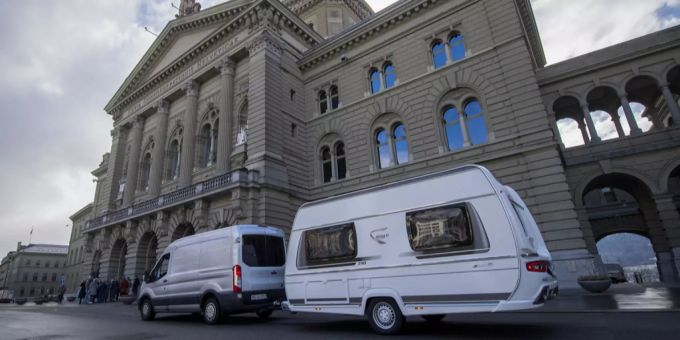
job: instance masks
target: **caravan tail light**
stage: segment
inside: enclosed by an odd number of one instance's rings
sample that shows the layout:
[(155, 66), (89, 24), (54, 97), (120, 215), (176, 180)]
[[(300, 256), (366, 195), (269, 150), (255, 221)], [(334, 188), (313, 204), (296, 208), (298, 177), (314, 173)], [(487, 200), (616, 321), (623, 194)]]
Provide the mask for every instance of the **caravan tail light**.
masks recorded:
[(533, 261), (531, 262), (527, 262), (526, 265), (528, 271), (533, 272), (547, 272), (548, 268), (548, 262), (546, 261)]
[(238, 293), (242, 291), (242, 275), (241, 266), (239, 265), (234, 265), (232, 269), (233, 279), (233, 291), (234, 293)]

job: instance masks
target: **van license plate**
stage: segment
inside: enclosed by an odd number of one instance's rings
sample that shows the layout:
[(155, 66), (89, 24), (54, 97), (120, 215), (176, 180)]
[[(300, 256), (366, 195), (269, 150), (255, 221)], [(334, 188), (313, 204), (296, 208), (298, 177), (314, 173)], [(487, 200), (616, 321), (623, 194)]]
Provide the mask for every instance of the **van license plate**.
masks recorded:
[(251, 300), (266, 300), (267, 298), (267, 294), (253, 294), (255, 295), (251, 295)]

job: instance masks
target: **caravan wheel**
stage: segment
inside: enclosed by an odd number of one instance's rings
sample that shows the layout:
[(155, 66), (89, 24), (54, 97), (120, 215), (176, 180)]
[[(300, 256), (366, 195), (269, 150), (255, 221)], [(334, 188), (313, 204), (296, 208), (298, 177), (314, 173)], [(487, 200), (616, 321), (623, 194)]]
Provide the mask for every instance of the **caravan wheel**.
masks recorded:
[(398, 333), (404, 322), (404, 317), (396, 303), (391, 299), (377, 299), (372, 301), (367, 312), (369, 322), (374, 331), (379, 334), (394, 334)]

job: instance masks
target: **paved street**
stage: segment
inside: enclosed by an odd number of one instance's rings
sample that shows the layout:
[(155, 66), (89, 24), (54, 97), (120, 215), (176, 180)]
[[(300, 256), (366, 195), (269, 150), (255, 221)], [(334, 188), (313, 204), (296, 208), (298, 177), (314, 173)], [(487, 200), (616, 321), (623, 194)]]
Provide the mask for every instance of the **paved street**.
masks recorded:
[[(248, 315), (232, 316), (219, 326), (209, 326), (202, 323), (200, 317), (185, 315), (163, 315), (154, 322), (141, 322), (134, 306), (113, 303), (108, 304), (81, 306), (71, 304), (43, 306), (16, 306), (0, 305), (0, 339), (193, 339), (254, 337), (258, 339), (317, 338), (376, 338), (366, 321), (361, 318), (342, 316), (294, 315), (284, 312), (276, 312), (270, 321), (260, 321), (257, 317)], [(419, 338), (454, 337), (458, 339), (652, 339), (678, 339), (680, 312), (676, 308), (664, 311), (616, 311), (589, 313), (563, 312), (535, 312), (459, 315), (450, 315), (440, 324), (428, 324), (417, 318), (410, 318), (400, 338)]]

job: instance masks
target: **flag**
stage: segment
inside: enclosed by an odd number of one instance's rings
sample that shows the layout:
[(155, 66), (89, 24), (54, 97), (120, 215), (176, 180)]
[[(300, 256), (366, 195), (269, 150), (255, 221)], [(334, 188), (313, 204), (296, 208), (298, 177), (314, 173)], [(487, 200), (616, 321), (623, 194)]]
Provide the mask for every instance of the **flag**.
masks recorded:
[(34, 228), (33, 226), (30, 231), (29, 235), (32, 235), (33, 231), (33, 227)]

